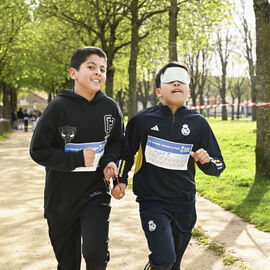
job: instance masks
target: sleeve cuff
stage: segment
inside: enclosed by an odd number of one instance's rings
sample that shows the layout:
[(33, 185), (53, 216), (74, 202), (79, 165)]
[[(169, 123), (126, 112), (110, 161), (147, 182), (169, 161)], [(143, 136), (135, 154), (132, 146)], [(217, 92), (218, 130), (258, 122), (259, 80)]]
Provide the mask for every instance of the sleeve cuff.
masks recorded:
[[(122, 183), (126, 185), (127, 187), (128, 183), (127, 179), (121, 178), (118, 177), (119, 183)], [(118, 183), (116, 177), (113, 177), (113, 186), (115, 187)]]
[(113, 162), (117, 163), (116, 162), (113, 157), (109, 157), (109, 156), (107, 157), (102, 157), (99, 162), (99, 165), (102, 171), (102, 173), (104, 169), (109, 162)]

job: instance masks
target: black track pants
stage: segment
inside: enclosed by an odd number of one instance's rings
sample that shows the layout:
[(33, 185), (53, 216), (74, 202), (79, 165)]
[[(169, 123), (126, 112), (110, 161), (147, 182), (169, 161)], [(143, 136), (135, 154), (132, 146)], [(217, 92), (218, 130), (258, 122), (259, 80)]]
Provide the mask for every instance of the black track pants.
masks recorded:
[(141, 217), (142, 227), (145, 233), (147, 239), (149, 250), (152, 252), (149, 256), (149, 261), (152, 269), (179, 270), (182, 257), (190, 240), (192, 233), (192, 231), (196, 221), (196, 212), (190, 213), (177, 213), (160, 208), (150, 208), (141, 210), (140, 215)]
[(81, 262), (81, 253), (82, 253), (87, 266), (87, 270), (102, 270), (106, 269), (107, 263), (109, 261), (108, 240), (110, 205), (110, 195), (106, 194), (102, 194), (102, 195), (92, 199), (79, 215), (75, 217), (66, 215), (54, 214), (47, 213), (46, 216), (49, 229), (49, 235), (58, 263), (57, 270), (80, 270)]

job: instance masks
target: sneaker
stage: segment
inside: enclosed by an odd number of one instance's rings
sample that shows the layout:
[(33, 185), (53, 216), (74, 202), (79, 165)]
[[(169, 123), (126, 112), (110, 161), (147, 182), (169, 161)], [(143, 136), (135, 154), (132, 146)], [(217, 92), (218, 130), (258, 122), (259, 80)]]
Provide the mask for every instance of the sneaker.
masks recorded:
[(144, 270), (151, 270), (151, 266), (149, 261), (144, 268)]

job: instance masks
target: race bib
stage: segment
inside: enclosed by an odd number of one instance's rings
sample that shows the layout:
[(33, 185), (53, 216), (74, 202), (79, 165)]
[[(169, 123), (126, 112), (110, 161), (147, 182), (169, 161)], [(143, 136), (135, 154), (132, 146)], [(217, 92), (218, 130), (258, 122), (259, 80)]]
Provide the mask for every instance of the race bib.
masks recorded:
[(92, 171), (96, 171), (97, 168), (99, 163), (100, 158), (102, 157), (104, 153), (104, 149), (106, 144), (106, 141), (102, 141), (102, 142), (83, 143), (77, 143), (79, 144), (73, 143), (69, 143), (65, 145), (65, 147), (64, 151), (67, 152), (76, 152), (89, 147), (93, 148), (95, 151), (95, 158), (94, 163), (92, 167), (79, 167), (74, 170), (73, 171), (73, 172)]
[(150, 163), (156, 166), (167, 169), (176, 170), (187, 170), (187, 166), (189, 158), (193, 145), (191, 144), (185, 144), (173, 142), (165, 140), (150, 136), (148, 136), (145, 150), (145, 154), (146, 162)]

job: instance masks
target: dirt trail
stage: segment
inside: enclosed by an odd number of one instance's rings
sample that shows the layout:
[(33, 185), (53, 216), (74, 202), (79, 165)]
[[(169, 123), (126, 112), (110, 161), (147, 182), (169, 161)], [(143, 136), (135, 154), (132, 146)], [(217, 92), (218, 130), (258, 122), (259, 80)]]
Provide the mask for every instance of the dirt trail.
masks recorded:
[[(0, 144), (0, 238), (0, 270), (56, 270), (56, 263), (52, 249), (48, 238), (46, 221), (43, 217), (44, 168), (34, 163), (31, 159), (28, 152), (31, 132), (25, 133), (21, 131), (16, 131), (6, 140)], [(263, 270), (270, 269), (270, 234), (260, 232), (234, 215), (223, 210), (219, 207), (198, 196), (197, 208), (198, 212), (198, 225), (216, 241), (223, 244), (238, 257), (242, 258), (243, 263), (253, 270)], [(140, 223), (137, 204), (134, 196), (129, 189), (126, 196), (120, 201), (112, 199), (112, 208), (110, 228), (110, 246), (111, 260), (108, 266), (107, 270), (142, 270), (144, 265), (147, 261), (148, 249)], [(183, 270), (207, 270), (240, 269), (235, 267), (223, 265), (222, 259), (192, 240), (184, 256), (182, 266)], [(85, 270), (84, 262), (81, 270)]]

